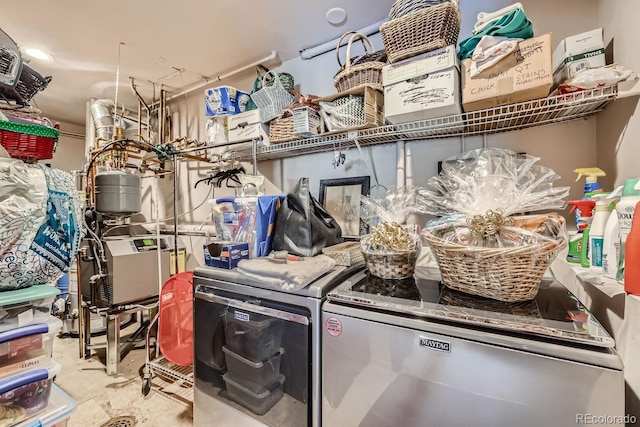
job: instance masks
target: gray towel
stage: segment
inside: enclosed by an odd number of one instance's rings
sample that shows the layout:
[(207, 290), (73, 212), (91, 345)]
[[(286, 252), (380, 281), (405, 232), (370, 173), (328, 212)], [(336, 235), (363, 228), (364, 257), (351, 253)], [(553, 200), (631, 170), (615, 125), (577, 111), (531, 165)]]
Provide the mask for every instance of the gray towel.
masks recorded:
[(289, 261), (285, 264), (277, 264), (272, 262), (267, 258), (257, 258), (246, 260), (241, 260), (238, 264), (237, 271), (251, 278), (273, 286), (286, 291), (295, 291), (303, 288), (307, 286), (316, 279), (328, 272), (336, 265), (335, 260), (324, 255), (318, 255), (314, 257), (307, 257), (300, 261)]

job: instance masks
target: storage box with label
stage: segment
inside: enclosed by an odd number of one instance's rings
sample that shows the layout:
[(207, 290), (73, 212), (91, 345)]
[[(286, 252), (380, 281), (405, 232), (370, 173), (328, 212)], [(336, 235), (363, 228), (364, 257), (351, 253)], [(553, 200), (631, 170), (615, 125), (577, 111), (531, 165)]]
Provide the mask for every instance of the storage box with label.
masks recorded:
[(545, 34), (541, 36), (521, 41), (516, 50), (494, 65), (483, 71), (478, 77), (470, 78), (471, 59), (467, 59), (462, 62), (462, 94), (463, 108), (466, 112), (495, 107), (499, 105), (516, 103), (546, 97), (549, 93), (553, 82), (552, 73), (551, 34)]
[(568, 37), (561, 41), (553, 53), (553, 74), (554, 86), (561, 84), (566, 80), (573, 77), (579, 73), (590, 68), (602, 67), (606, 65), (604, 48), (603, 29), (599, 28), (594, 30)]
[(221, 87), (210, 88), (205, 91), (205, 116), (216, 116), (238, 114), (245, 111), (250, 98), (249, 94), (229, 86), (219, 86)]
[(203, 246), (205, 264), (208, 266), (229, 269), (235, 268), (240, 260), (249, 258), (249, 244), (245, 242), (234, 242), (218, 241)]
[(268, 135), (268, 125), (261, 123), (260, 118), (259, 109), (244, 112), (227, 118), (228, 136), (228, 142), (235, 142), (257, 138)]
[(455, 46), (451, 45), (444, 48), (393, 64), (385, 66), (383, 70), (384, 100), (384, 110), (385, 118), (392, 124), (423, 120), (436, 117), (461, 114), (460, 98), (460, 76)]

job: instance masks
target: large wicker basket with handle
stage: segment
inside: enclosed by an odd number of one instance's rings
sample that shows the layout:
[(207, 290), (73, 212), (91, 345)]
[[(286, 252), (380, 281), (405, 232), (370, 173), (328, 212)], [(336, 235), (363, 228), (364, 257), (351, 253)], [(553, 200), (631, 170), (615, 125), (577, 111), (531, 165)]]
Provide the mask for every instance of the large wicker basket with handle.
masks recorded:
[[(467, 293), (506, 302), (520, 302), (534, 299), (538, 291), (538, 286), (544, 273), (559, 251), (567, 245), (565, 236), (559, 236), (554, 239), (540, 240), (538, 243), (511, 247), (473, 247), (441, 238), (440, 233), (426, 228), (421, 233), (422, 242), (430, 246), (438, 262), (443, 282), (447, 287)], [(517, 219), (514, 224), (518, 224)]]
[[(383, 90), (382, 81), (382, 69), (386, 64), (386, 55), (374, 52), (374, 48), (372, 42), (363, 34), (353, 31), (344, 34), (338, 42), (336, 50), (337, 59), (340, 66), (340, 71), (334, 76), (334, 84), (338, 92), (343, 92), (364, 86), (369, 86), (379, 90)], [(362, 41), (365, 52), (363, 57), (352, 60), (351, 55), (351, 51), (353, 42), (358, 39)], [(343, 65), (340, 58), (340, 47), (344, 38), (351, 34), (347, 46), (345, 65)]]
[(456, 2), (446, 2), (439, 5), (425, 8), (386, 22), (381, 25), (380, 31), (389, 61), (393, 63), (401, 60), (457, 43), (461, 21), (461, 17)]

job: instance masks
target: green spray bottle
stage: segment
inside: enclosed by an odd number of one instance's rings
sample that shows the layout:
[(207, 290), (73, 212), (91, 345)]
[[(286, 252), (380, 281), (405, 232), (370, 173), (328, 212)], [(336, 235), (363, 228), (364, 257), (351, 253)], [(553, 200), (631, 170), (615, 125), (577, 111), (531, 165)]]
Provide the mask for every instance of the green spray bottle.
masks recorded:
[(577, 232), (570, 237), (568, 250), (567, 261), (571, 263), (578, 263), (587, 268), (589, 267), (588, 249), (589, 231), (589, 227), (592, 221), (593, 209), (595, 206), (595, 201), (591, 200), (573, 200), (566, 203), (572, 206), (570, 214), (577, 209), (578, 216), (578, 220), (576, 224)]

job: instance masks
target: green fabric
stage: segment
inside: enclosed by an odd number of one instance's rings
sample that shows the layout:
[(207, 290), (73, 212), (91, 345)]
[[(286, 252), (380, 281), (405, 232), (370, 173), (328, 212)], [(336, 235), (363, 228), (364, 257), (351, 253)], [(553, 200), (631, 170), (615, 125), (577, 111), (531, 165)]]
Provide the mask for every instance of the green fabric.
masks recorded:
[(521, 8), (518, 8), (488, 24), (482, 31), (465, 40), (460, 43), (460, 48), (457, 56), (461, 60), (471, 57), (482, 36), (487, 35), (514, 38), (528, 39), (533, 37), (533, 29), (532, 24)]
[(59, 131), (57, 129), (46, 126), (16, 122), (6, 121), (0, 121), (0, 129), (20, 133), (44, 137), (53, 138), (57, 139), (59, 135)]

